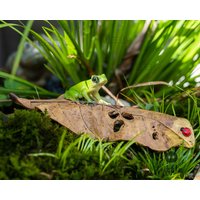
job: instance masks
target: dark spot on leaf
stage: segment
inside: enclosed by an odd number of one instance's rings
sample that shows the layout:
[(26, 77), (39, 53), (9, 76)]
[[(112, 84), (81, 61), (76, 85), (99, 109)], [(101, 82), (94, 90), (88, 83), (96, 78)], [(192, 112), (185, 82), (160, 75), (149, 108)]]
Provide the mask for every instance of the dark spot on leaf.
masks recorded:
[(134, 116), (132, 114), (123, 112), (121, 115), (123, 115), (121, 116), (128, 120), (130, 120), (134, 119)]
[(108, 113), (109, 117), (113, 119), (115, 119), (118, 115), (119, 117), (119, 113), (115, 111), (112, 111)]
[(113, 131), (116, 132), (118, 132), (123, 125), (124, 125), (124, 121), (120, 120), (116, 120), (114, 123)]
[(152, 137), (155, 141), (156, 140), (158, 139), (158, 135), (157, 132), (153, 132)]

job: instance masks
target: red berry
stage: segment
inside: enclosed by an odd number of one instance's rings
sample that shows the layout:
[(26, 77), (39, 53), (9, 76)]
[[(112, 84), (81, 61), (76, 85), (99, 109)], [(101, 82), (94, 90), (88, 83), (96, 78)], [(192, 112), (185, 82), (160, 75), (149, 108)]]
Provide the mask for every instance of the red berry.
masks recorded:
[(183, 126), (180, 130), (184, 136), (189, 137), (191, 134), (191, 130), (189, 128), (185, 127), (183, 129)]

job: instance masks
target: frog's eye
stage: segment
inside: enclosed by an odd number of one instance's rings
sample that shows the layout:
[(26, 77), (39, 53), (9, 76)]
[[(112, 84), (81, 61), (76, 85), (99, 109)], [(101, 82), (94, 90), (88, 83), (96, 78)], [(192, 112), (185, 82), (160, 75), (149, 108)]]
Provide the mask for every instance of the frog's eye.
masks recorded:
[(189, 137), (191, 134), (191, 130), (190, 129), (186, 127), (182, 127), (180, 130), (184, 136)]
[(94, 83), (99, 83), (99, 77), (97, 76), (92, 76), (92, 78), (91, 78)]

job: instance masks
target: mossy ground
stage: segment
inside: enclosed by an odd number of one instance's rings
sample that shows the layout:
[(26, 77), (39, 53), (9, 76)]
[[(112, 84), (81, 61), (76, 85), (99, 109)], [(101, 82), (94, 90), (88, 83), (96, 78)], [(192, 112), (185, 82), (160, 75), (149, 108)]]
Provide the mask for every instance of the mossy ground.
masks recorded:
[[(61, 164), (59, 159), (49, 156), (31, 156), (31, 154), (45, 152), (56, 154), (59, 142), (65, 129), (56, 123), (52, 122), (49, 117), (36, 111), (24, 110), (15, 110), (13, 114), (7, 115), (1, 113), (0, 122), (0, 179), (129, 179), (134, 178), (130, 171), (123, 169), (126, 165), (124, 160), (120, 159), (104, 173), (100, 173), (99, 168), (99, 156), (96, 151), (84, 153), (75, 148), (71, 151), (69, 153), (67, 160), (67, 164), (63, 167)], [(66, 147), (80, 137), (68, 131), (65, 136), (64, 145)]]
[[(86, 135), (79, 136), (67, 130), (67, 129), (50, 119), (47, 114), (44, 114), (38, 111), (15, 108), (10, 109), (10, 114), (5, 114), (5, 109), (0, 114), (0, 179), (19, 180), (30, 179), (83, 180), (81, 179), (91, 180), (104, 179), (102, 180), (137, 179), (192, 179), (194, 174), (195, 168), (200, 163), (199, 138), (199, 125), (198, 121), (199, 111), (199, 107), (191, 105), (190, 114), (190, 120), (193, 125), (197, 142), (195, 148), (189, 149), (181, 147), (173, 148), (166, 152), (156, 152), (144, 147), (137, 145), (133, 142), (104, 142), (92, 139)], [(187, 117), (187, 111), (184, 116)]]

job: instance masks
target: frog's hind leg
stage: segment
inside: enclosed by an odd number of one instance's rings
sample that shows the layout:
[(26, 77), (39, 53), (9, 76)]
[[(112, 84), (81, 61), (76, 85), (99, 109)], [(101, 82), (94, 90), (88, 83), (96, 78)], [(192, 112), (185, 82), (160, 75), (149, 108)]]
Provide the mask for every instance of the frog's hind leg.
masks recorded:
[(69, 99), (73, 101), (76, 101), (77, 100), (79, 96), (78, 95), (75, 91), (71, 92), (73, 91), (66, 91), (64, 95), (65, 100), (66, 99)]

